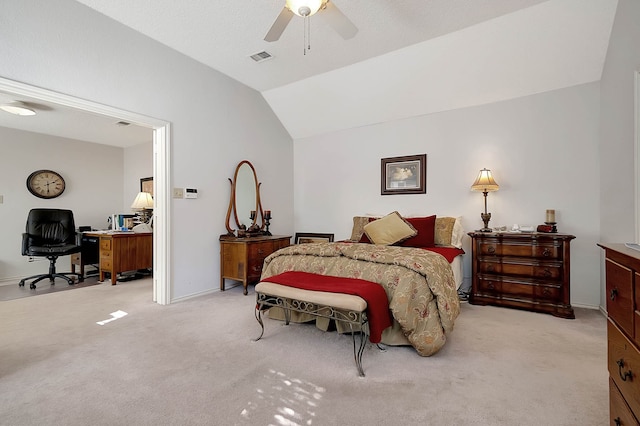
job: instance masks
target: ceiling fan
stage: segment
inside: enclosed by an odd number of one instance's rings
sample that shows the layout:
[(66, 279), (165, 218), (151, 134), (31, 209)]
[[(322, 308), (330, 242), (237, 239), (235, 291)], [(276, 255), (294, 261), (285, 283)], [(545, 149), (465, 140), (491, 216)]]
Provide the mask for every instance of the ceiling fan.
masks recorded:
[(270, 42), (277, 41), (284, 31), (294, 14), (306, 19), (318, 12), (322, 13), (328, 23), (345, 39), (349, 39), (355, 36), (358, 31), (357, 27), (329, 0), (287, 0), (285, 5), (263, 40)]

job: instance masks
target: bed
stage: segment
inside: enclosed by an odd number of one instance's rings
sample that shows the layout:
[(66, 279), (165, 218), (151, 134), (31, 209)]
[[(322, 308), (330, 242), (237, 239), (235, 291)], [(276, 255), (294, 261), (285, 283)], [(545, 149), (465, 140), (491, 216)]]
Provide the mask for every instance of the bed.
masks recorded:
[[(276, 251), (265, 259), (261, 280), (289, 271), (299, 271), (317, 274), (361, 279), (375, 282), (383, 286), (389, 300), (389, 307), (394, 319), (393, 325), (383, 332), (382, 343), (389, 345), (412, 345), (420, 356), (432, 356), (444, 346), (447, 334), (451, 332), (460, 310), (457, 290), (462, 271), (455, 273), (452, 265), (461, 262), (462, 249), (456, 246), (464, 232), (456, 227), (456, 218), (443, 218), (438, 222), (435, 216), (416, 218), (401, 218), (397, 211), (382, 218), (355, 217), (351, 238), (343, 241), (293, 245)], [(378, 235), (373, 231), (374, 227), (384, 230), (383, 239), (388, 237), (388, 216), (392, 222), (398, 222), (398, 216), (413, 229), (412, 235), (390, 244), (381, 244)], [(316, 321), (316, 327), (326, 330), (330, 324), (314, 317), (292, 313), (291, 321), (296, 322)], [(284, 312), (273, 307), (269, 312), (270, 318), (284, 319)], [(336, 322), (337, 332), (349, 331)], [(429, 244), (431, 228), (434, 243)], [(376, 238), (376, 243), (372, 245), (370, 237)], [(391, 235), (390, 240), (396, 239), (397, 235)], [(422, 232), (421, 238), (415, 238)]]

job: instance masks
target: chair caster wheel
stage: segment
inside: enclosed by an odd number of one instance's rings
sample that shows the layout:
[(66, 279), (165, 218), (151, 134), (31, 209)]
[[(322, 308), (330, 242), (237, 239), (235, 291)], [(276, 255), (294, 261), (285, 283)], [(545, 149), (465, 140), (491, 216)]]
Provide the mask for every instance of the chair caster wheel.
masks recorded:
[(25, 283), (24, 280), (21, 280), (19, 283), (19, 287), (24, 287)]
[(30, 285), (30, 289), (34, 290), (35, 288), (36, 290), (36, 285), (32, 283)]

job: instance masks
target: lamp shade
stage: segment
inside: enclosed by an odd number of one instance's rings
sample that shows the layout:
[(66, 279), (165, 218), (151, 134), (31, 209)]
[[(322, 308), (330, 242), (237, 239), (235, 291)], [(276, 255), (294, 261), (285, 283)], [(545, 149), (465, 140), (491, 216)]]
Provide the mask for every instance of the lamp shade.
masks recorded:
[(139, 192), (136, 197), (131, 206), (131, 209), (136, 210), (153, 209), (154, 204), (153, 203), (153, 198), (150, 193), (144, 192)]
[(322, 6), (325, 0), (286, 0), (286, 4), (287, 8), (291, 10), (295, 14), (302, 17), (306, 16), (310, 16), (316, 13)]
[(475, 191), (490, 192), (499, 190), (499, 185), (495, 181), (490, 170), (483, 168), (480, 172), (477, 178), (471, 187), (471, 191)]

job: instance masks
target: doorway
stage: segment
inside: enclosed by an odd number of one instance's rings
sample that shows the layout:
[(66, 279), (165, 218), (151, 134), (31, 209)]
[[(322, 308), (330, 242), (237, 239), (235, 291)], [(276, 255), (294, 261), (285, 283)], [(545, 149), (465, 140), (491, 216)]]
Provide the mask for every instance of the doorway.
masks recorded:
[(171, 303), (170, 272), (170, 234), (169, 230), (170, 216), (169, 202), (170, 140), (170, 123), (165, 121), (112, 107), (62, 94), (6, 79), (0, 78), (0, 91), (21, 96), (26, 96), (31, 98), (117, 119), (153, 129), (153, 164), (154, 186), (154, 233), (153, 256), (154, 271), (153, 276), (153, 301), (162, 305)]

